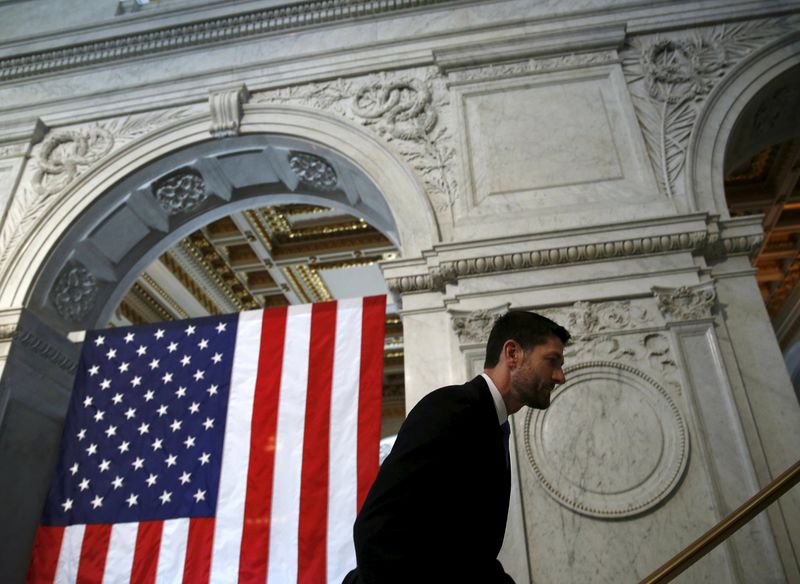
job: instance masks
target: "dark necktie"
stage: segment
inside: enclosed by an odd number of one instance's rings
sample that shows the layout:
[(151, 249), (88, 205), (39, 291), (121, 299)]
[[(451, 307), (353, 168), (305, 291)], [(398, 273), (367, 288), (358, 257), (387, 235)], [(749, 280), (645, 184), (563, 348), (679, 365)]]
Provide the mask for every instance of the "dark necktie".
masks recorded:
[(510, 425), (508, 421), (507, 421), (500, 425), (502, 430), (503, 436), (503, 443), (505, 451), (506, 457), (506, 465), (509, 470), (510, 468), (510, 456), (509, 447), (510, 429)]

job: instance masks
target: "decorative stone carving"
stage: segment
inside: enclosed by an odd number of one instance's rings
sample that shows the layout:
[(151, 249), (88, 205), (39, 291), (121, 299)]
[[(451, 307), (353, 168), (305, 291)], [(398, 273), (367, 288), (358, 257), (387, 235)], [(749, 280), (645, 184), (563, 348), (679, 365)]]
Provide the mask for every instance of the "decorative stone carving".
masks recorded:
[(74, 373), (77, 367), (77, 363), (69, 357), (65, 355), (55, 347), (37, 337), (34, 333), (24, 328), (20, 327), (13, 332), (13, 337), (14, 341), (20, 343), (45, 359), (68, 373)]
[(453, 329), (456, 333), (458, 337), (460, 345), (467, 345), (476, 344), (485, 345), (488, 339), (489, 334), (497, 319), (509, 310), (510, 304), (507, 303), (498, 307), (467, 312), (459, 311), (451, 311), (453, 323)]
[(60, 272), (50, 293), (50, 299), (58, 314), (65, 319), (76, 322), (81, 321), (91, 310), (94, 306), (97, 294), (97, 282), (94, 276), (79, 262), (74, 261), (67, 264)]
[(243, 83), (235, 86), (209, 91), (209, 104), (212, 122), (208, 132), (215, 138), (238, 135), (243, 111), (243, 105), (249, 98), (249, 91)]
[(208, 195), (203, 177), (196, 171), (185, 167), (157, 181), (153, 186), (153, 193), (162, 208), (171, 215), (192, 210), (207, 199)]
[(12, 339), (17, 329), (17, 324), (8, 324), (0, 326), (0, 341), (3, 341)]
[(332, 190), (336, 188), (338, 183), (337, 175), (332, 165), (322, 157), (309, 153), (290, 151), (288, 157), (289, 165), (295, 174), (304, 182), (319, 190), (326, 191)]
[(353, 99), (352, 110), (356, 116), (363, 119), (366, 125), (374, 127), (378, 133), (388, 139), (417, 140), (424, 139), (436, 124), (437, 116), (431, 105), (432, 99), (431, 92), (425, 84), (416, 79), (399, 79), (388, 81), (378, 80), (367, 83), (360, 87)]
[(723, 238), (716, 234), (698, 231), (614, 241), (583, 244), (572, 246), (513, 253), (442, 262), (437, 269), (432, 269), (426, 274), (390, 279), (388, 283), (391, 290), (402, 293), (435, 290), (440, 290), (446, 282), (457, 282), (459, 277), (537, 268), (547, 266), (563, 265), (607, 259), (622, 258), (672, 251), (689, 251), (712, 259), (737, 253), (752, 254), (759, 246), (763, 237), (752, 235)]
[(601, 51), (590, 53), (580, 53), (547, 57), (537, 57), (518, 62), (485, 66), (461, 70), (455, 70), (448, 75), (448, 80), (452, 82), (473, 82), (510, 77), (535, 73), (572, 69), (590, 66), (605, 65), (620, 62), (616, 51)]
[(40, 51), (22, 56), (0, 59), (0, 81), (22, 78), (136, 57), (224, 42), (279, 31), (284, 32), (292, 29), (341, 21), (351, 21), (355, 18), (385, 14), (417, 7), (448, 3), (453, 0), (363, 0), (353, 1), (331, 0), (316, 0), (292, 4), (284, 4), (234, 15), (167, 27), (153, 31), (130, 34), (109, 39)]
[(402, 294), (414, 292), (444, 291), (445, 280), (438, 269), (433, 269), (428, 273), (387, 279), (387, 288), (394, 294)]
[(662, 314), (670, 321), (685, 321), (711, 318), (716, 299), (714, 284), (710, 282), (690, 287), (685, 286), (675, 289), (669, 288), (653, 287), (652, 290)]
[(420, 176), (437, 212), (451, 212), (456, 199), (457, 182), (453, 168), (455, 153), (449, 129), (442, 122), (442, 112), (449, 107), (448, 94), (443, 78), (435, 68), (429, 68), (399, 75), (389, 74), (374, 75), (353, 80), (339, 79), (329, 82), (303, 85), (253, 95), (252, 103), (288, 103), (331, 112), (368, 128), (381, 138), (391, 143), (393, 147)]
[(192, 107), (137, 115), (113, 119), (79, 129), (51, 131), (42, 142), (33, 148), (32, 155), (34, 161), (32, 173), (25, 176), (9, 207), (7, 218), (0, 232), (0, 273), (30, 228), (45, 211), (52, 200), (73, 181), (91, 169), (91, 164), (97, 165), (114, 150), (143, 137), (158, 127), (181, 120), (196, 113)]
[(563, 318), (558, 318), (576, 339), (607, 332), (628, 330), (642, 327), (652, 324), (652, 320), (644, 307), (633, 304), (629, 301), (594, 303), (579, 301), (565, 311)]
[(623, 67), (659, 186), (669, 198), (683, 193), (682, 178), (688, 144), (702, 102), (728, 70), (755, 49), (796, 28), (800, 18), (790, 17), (721, 25), (672, 34), (668, 37), (657, 35), (632, 38), (624, 54)]
[(705, 232), (692, 232), (605, 242), (585, 244), (572, 246), (546, 249), (444, 262), (440, 266), (443, 275), (452, 278), (466, 275), (508, 271), (552, 265), (567, 264), (613, 258), (620, 258), (669, 251), (694, 250), (699, 243), (703, 242), (706, 236)]
[(60, 191), (86, 170), (88, 166), (96, 162), (109, 153), (114, 144), (111, 134), (105, 129), (98, 126), (77, 130), (58, 130), (51, 132), (42, 144), (35, 157), (36, 170), (31, 180), (34, 190), (41, 195), (50, 195)]
[(590, 361), (566, 368), (567, 383), (553, 392), (550, 408), (543, 410), (528, 410), (524, 421), (524, 445), (531, 468), (548, 494), (565, 507), (583, 515), (608, 519), (634, 516), (648, 511), (668, 497), (678, 485), (685, 471), (689, 455), (689, 436), (682, 415), (667, 391), (651, 377), (638, 368), (612, 361)]

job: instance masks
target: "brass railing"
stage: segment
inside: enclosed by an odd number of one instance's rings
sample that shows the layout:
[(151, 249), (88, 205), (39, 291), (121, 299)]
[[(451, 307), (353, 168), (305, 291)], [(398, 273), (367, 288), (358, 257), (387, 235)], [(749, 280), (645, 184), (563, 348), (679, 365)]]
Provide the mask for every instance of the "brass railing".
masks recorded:
[(800, 460), (742, 505), (726, 518), (700, 537), (658, 569), (643, 580), (640, 584), (661, 584), (672, 580), (720, 544), (800, 481)]

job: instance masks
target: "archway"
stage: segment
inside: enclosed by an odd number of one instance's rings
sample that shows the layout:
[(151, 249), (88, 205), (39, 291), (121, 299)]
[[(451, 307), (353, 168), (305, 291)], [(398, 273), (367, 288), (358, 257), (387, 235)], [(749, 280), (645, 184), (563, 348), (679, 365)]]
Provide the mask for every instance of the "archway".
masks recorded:
[[(24, 309), (2, 379), (3, 417), (0, 426), (0, 463), (16, 472), (0, 480), (0, 496), (19, 502), (12, 517), (0, 528), (3, 540), (11, 543), (0, 554), (0, 562), (14, 572), (23, 573), (60, 437), (61, 420), (66, 407), (75, 352), (66, 338), (67, 332), (102, 326), (141, 270), (173, 243), (200, 226), (236, 210), (270, 203), (306, 203), (338, 208), (364, 218), (387, 237), (404, 257), (415, 257), (438, 240), (438, 228), (422, 187), (404, 163), (368, 134), (346, 122), (320, 112), (286, 107), (247, 106), (238, 136), (210, 140), (208, 116), (198, 115), (178, 122), (107, 157), (68, 188), (43, 215), (9, 259), (0, 280), (0, 297), (3, 305)], [(21, 339), (23, 329), (33, 339), (31, 344)], [(64, 366), (59, 368), (52, 357), (54, 351)]]

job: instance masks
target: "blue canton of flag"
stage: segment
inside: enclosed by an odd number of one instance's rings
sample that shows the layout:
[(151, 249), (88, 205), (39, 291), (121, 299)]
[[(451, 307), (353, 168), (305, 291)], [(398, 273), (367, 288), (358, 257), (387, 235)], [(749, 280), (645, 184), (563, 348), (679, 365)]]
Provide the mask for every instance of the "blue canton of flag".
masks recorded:
[(218, 493), (221, 459), (237, 321), (236, 314), (174, 323), (94, 331), (87, 335), (66, 422), (55, 479), (46, 503), (43, 524), (61, 525), (132, 522), (189, 517), (213, 517)]

